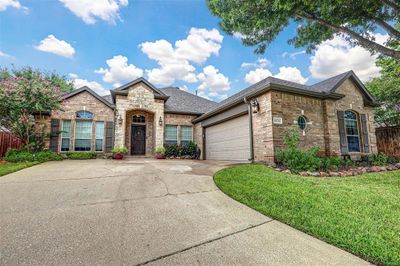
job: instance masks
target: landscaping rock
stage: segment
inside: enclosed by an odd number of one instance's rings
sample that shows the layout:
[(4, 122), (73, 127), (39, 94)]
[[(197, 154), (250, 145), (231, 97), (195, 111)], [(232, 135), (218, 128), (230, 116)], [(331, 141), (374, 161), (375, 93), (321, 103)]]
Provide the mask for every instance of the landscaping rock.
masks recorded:
[(386, 171), (387, 169), (387, 167), (385, 166), (381, 166), (380, 169), (380, 171)]
[(319, 175), (319, 176), (324, 177), (330, 176), (327, 174), (329, 173), (324, 172), (320, 172)]
[(291, 171), (288, 169), (281, 172), (291, 174)]
[(312, 172), (311, 171), (310, 176), (317, 177), (321, 176), (320, 175), (320, 173), (318, 172)]
[(306, 172), (300, 172), (299, 174), (302, 176), (308, 176), (308, 173)]
[(379, 172), (380, 171), (380, 167), (376, 166), (373, 166), (367, 169), (369, 170), (366, 171), (371, 172)]
[(387, 170), (390, 171), (397, 170), (398, 168), (394, 165), (389, 165), (388, 167), (387, 165)]
[(339, 175), (339, 173), (337, 172), (333, 172), (332, 171), (328, 172), (329, 176), (334, 177), (340, 176)]

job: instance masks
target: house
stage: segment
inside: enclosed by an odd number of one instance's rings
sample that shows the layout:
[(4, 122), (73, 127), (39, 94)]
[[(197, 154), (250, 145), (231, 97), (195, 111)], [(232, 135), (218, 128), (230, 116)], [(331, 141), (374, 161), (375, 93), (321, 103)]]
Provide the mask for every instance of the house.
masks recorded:
[(211, 101), (176, 88), (157, 88), (142, 77), (111, 91), (111, 95), (101, 97), (87, 87), (80, 88), (64, 96), (65, 101), (63, 111), (53, 111), (48, 121), (51, 135), (48, 145), (50, 149), (57, 152), (82, 151), (110, 152), (114, 146), (127, 146), (130, 155), (152, 156), (159, 145), (184, 144), (193, 141), (198, 144), (202, 151), (202, 159), (225, 160), (249, 160), (273, 162), (275, 149), (282, 147), (284, 132), (294, 126), (299, 127), (301, 148), (307, 148), (318, 144), (323, 155), (348, 155), (356, 159), (362, 154), (377, 153), (373, 114), (372, 110), (377, 103), (354, 72), (350, 71), (309, 86), (269, 77), (241, 91), (219, 103)]

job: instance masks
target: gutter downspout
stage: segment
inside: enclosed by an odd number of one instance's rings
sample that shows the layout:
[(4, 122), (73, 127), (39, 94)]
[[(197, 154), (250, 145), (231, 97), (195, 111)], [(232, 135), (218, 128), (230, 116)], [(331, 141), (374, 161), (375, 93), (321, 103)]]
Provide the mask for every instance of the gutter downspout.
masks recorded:
[(249, 161), (251, 161), (251, 163), (254, 163), (254, 153), (253, 136), (253, 128), (252, 109), (251, 102), (248, 101), (246, 97), (244, 97), (244, 101), (248, 106), (249, 124), (249, 132), (250, 150), (250, 156)]

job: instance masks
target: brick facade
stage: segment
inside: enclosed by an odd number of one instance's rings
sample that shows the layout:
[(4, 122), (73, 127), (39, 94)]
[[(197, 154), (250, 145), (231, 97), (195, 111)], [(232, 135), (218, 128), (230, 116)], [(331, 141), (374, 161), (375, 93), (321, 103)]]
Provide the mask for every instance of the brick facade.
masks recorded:
[[(76, 112), (85, 110), (86, 111), (93, 113), (92, 128), (92, 136), (95, 136), (95, 124), (97, 121), (101, 121), (105, 122), (110, 121), (114, 121), (114, 110), (100, 101), (95, 97), (88, 92), (84, 91), (65, 100), (62, 107), (63, 112), (62, 110), (52, 112), (51, 117), (46, 117), (46, 128), (50, 134), (50, 119), (61, 119), (60, 128), (61, 131), (62, 127), (62, 121), (71, 120), (70, 139), (70, 151), (74, 151), (74, 141), (75, 125), (77, 120), (76, 116)], [(58, 145), (58, 151), (62, 150), (61, 149), (61, 134), (57, 137), (59, 138)], [(91, 146), (93, 151), (95, 150), (95, 138), (92, 138)], [(49, 140), (47, 139), (45, 144), (45, 148), (49, 148)], [(104, 140), (103, 145), (104, 147)]]
[(192, 122), (191, 121), (197, 117), (193, 115), (175, 114), (166, 114), (164, 115), (165, 119), (165, 125), (173, 125), (177, 126), (178, 130), (178, 143), (181, 143), (181, 126), (191, 126), (192, 128), (193, 139), (191, 140), (194, 140), (195, 131), (195, 127), (194, 127)]
[[(367, 118), (368, 136), (370, 147), (369, 153), (377, 153), (373, 111), (372, 107), (364, 105), (363, 95), (352, 81), (349, 79), (343, 82), (335, 91), (346, 96), (338, 100), (325, 100), (278, 91), (270, 91), (256, 98), (259, 103), (260, 109), (258, 113), (253, 114), (254, 157), (256, 161), (273, 162), (275, 151), (283, 146), (283, 136), (285, 131), (290, 130), (293, 126), (297, 126), (297, 121), (299, 116), (304, 116), (307, 120), (307, 126), (304, 132), (299, 129), (300, 145), (300, 149), (307, 149), (315, 145), (319, 146), (321, 155), (326, 155), (328, 156), (341, 154), (337, 111), (353, 110), (359, 114), (366, 114)], [(355, 159), (357, 159), (361, 153), (349, 154)]]

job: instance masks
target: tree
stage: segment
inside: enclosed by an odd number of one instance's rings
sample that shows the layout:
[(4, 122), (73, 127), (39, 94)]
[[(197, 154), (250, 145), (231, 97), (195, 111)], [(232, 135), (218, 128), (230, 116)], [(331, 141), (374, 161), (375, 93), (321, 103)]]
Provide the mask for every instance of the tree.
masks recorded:
[[(391, 57), (380, 55), (375, 63), (381, 67), (381, 76), (370, 81), (366, 85), (371, 92), (382, 104), (381, 106), (374, 109), (376, 123), (383, 126), (400, 126), (400, 60), (391, 58)], [(394, 41), (387, 44), (390, 46), (400, 50), (400, 41)], [(400, 28), (400, 25), (396, 25), (396, 28)]]
[(393, 23), (399, 22), (400, 14), (400, 0), (359, 0), (355, 1), (343, 0), (324, 1), (318, 0), (207, 0), (209, 8), (213, 14), (221, 18), (220, 25), (223, 30), (229, 34), (239, 33), (243, 36), (242, 43), (247, 46), (258, 45), (255, 53), (264, 53), (266, 48), (292, 20), (300, 24), (297, 30), (297, 35), (288, 41), (296, 47), (307, 46), (307, 52), (314, 50), (318, 44), (332, 38), (337, 34), (342, 35), (352, 44), (361, 46), (373, 52), (378, 52), (392, 58), (400, 59), (400, 50), (388, 47), (376, 42), (372, 33), (379, 28), (389, 34), (391, 40), (400, 40), (400, 31), (394, 27)]
[[(10, 72), (3, 69), (0, 73), (0, 127), (8, 129), (12, 133), (20, 138), (28, 150), (38, 148), (43, 144), (43, 139), (45, 135), (44, 124), (39, 122), (43, 117), (43, 113), (55, 110), (59, 110), (63, 101), (62, 97), (65, 93), (65, 90), (70, 90), (68, 83), (59, 76), (55, 74), (50, 75), (35, 71), (30, 68), (25, 68)], [(35, 120), (35, 115), (39, 118)]]

